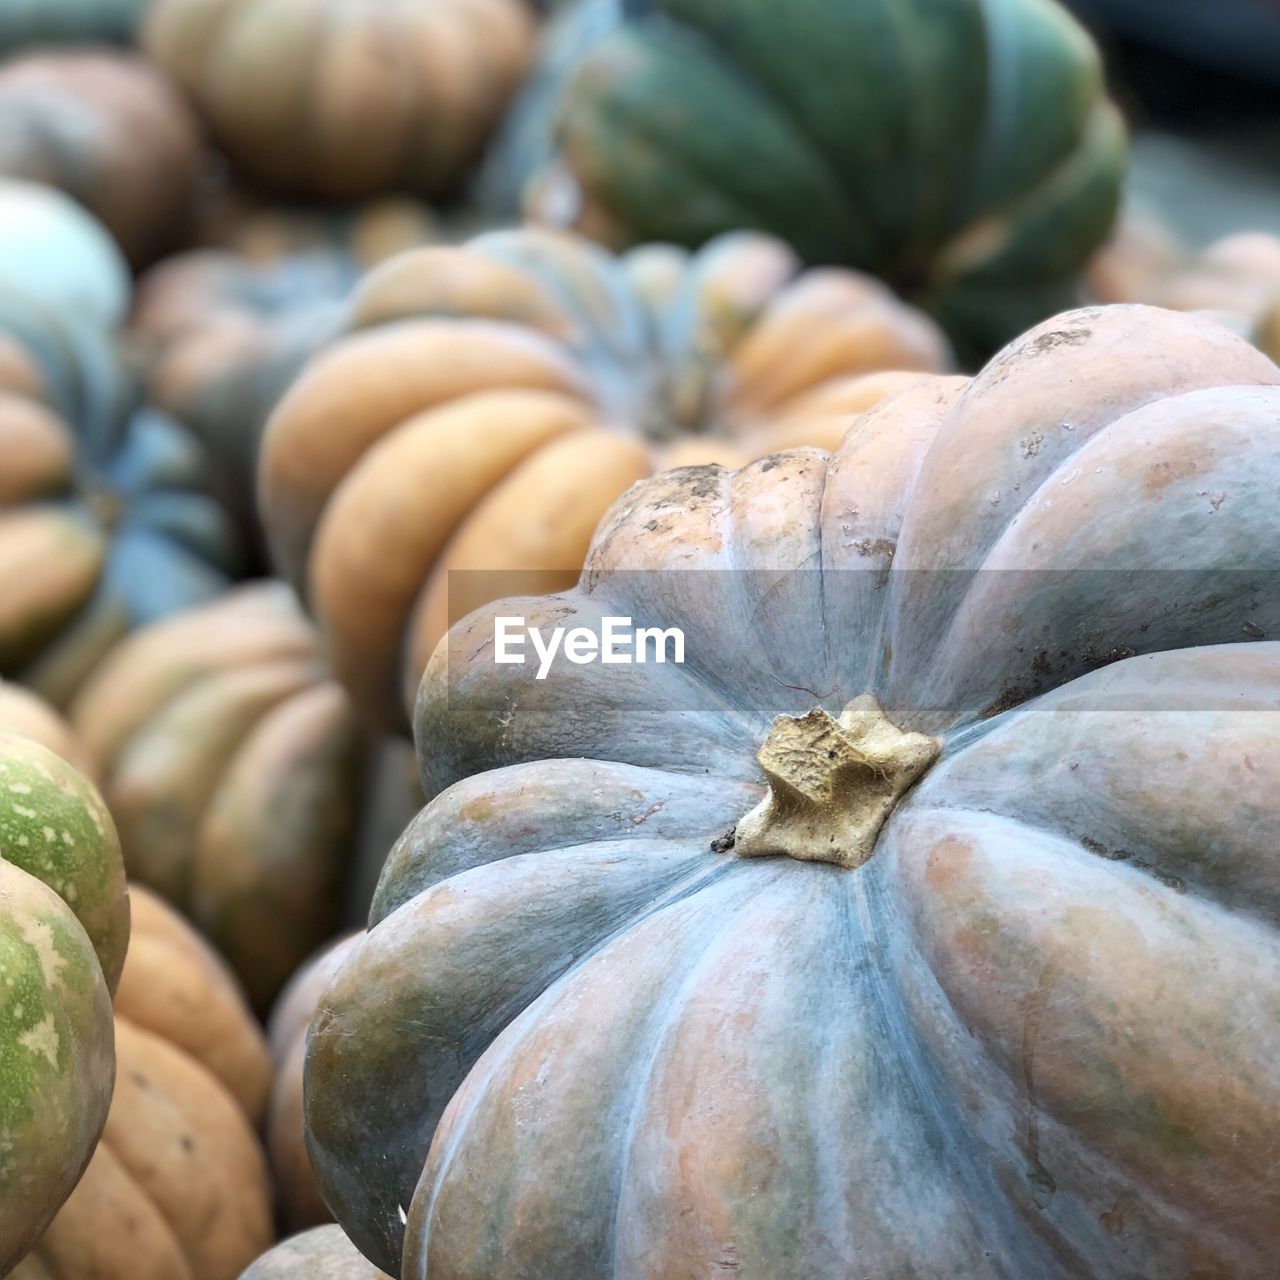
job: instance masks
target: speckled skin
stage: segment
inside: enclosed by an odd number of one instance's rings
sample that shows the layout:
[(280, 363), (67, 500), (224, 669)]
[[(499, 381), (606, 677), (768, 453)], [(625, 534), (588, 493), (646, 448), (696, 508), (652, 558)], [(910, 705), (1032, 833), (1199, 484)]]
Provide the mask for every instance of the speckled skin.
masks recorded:
[[(835, 455), (801, 449), (732, 472), (713, 467), (670, 472), (633, 488), (603, 522), (577, 590), (478, 610), (437, 651), (422, 685), (416, 730), (430, 802), (389, 860), (367, 937), (327, 991), (310, 1034), (306, 1083), (310, 1151), (327, 1200), (352, 1238), (382, 1267), (412, 1280), (697, 1280), (724, 1272), (755, 1280), (902, 1276), (975, 1280), (1270, 1280), (1280, 1242), (1280, 878), (1280, 593), (1265, 588), (1280, 568), (1280, 370), (1230, 332), (1197, 317), (1134, 307), (1064, 314), (1022, 338), (969, 384), (917, 385), (864, 416)], [(895, 724), (940, 738), (943, 754), (892, 812), (869, 859), (855, 870), (782, 858), (737, 858), (727, 834), (761, 795), (756, 753), (776, 714), (839, 709), (872, 691)], [(531, 667), (491, 662), (497, 613), (588, 626), (604, 612), (685, 628), (688, 665)]]
[(617, 258), (580, 236), (535, 229), (484, 234), (463, 246), (428, 247), (390, 260), (367, 277), (352, 302), (349, 333), (320, 352), (276, 407), (264, 436), (259, 474), (260, 504), (275, 565), (304, 595), (320, 623), (337, 673), (365, 715), (392, 730), (403, 728), (426, 660), (451, 621), (503, 591), (496, 570), (521, 574), (524, 590), (552, 590), (573, 584), (600, 516), (628, 485), (659, 468), (709, 460), (732, 465), (797, 444), (835, 447), (853, 415), (875, 399), (859, 374), (949, 369), (951, 352), (938, 327), (870, 277), (841, 269), (802, 271), (793, 250), (770, 236), (728, 233), (692, 254), (669, 245), (647, 245)]
[(271, 1191), (263, 1151), (255, 1132), (271, 1078), (263, 1035), (221, 960), (178, 915), (145, 890), (134, 887), (134, 931), (116, 1001), (117, 1079), (105, 1132), (79, 1184), (14, 1274), (16, 1280), (233, 1280), (273, 1239)]
[(91, 786), (72, 766), (32, 740), (0, 730), (0, 1274), (7, 1273), (38, 1236), (73, 1189), (93, 1151), (106, 1120), (115, 1072), (110, 997), (119, 980), (129, 933), (129, 910), (118, 841), (105, 807)]

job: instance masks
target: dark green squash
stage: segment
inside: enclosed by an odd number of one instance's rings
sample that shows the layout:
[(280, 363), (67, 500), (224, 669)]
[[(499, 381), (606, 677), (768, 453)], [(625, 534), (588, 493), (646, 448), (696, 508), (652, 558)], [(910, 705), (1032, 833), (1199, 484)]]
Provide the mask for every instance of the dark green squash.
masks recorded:
[(518, 189), (533, 214), (582, 229), (617, 244), (663, 239), (694, 246), (725, 230), (748, 226), (778, 234), (812, 263), (842, 263), (871, 271), (935, 313), (963, 346), (989, 349), (1075, 300), (1075, 276), (1114, 220), (1124, 163), (1124, 127), (1105, 94), (1097, 52), (1087, 34), (1052, 0), (650, 0), (584, 0), (545, 41), (542, 68), (516, 110), (489, 179), (499, 201)]

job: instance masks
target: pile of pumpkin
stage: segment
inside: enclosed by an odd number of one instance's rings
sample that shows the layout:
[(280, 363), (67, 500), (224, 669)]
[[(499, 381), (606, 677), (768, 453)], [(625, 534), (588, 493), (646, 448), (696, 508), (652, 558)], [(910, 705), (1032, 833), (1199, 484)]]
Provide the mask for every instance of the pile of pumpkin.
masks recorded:
[[(1280, 293), (1280, 241), (1244, 232), (1194, 255), (1121, 206), (1126, 141), (1091, 40), (1055, 0), (430, 0), (7, 0), (0, 4), (0, 876), (0, 1275), (25, 1280), (663, 1280), (974, 1276), (974, 1280), (1271, 1280), (1280, 1251)], [(624, 618), (684, 634), (683, 664), (496, 663), (496, 618), (547, 629)]]

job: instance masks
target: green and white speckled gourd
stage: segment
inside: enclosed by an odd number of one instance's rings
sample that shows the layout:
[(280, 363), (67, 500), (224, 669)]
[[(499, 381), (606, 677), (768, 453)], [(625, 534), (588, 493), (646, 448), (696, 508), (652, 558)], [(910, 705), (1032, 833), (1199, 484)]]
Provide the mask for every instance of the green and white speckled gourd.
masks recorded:
[(107, 810), (91, 784), (62, 758), (28, 738), (0, 729), (0, 1274), (7, 1274), (43, 1231), (73, 1189), (93, 1153), (106, 1120), (113, 1087), (115, 1064), (111, 999), (121, 975), (129, 933), (129, 908), (120, 848)]
[(498, 205), (522, 202), (535, 217), (578, 228), (615, 245), (662, 239), (694, 246), (725, 230), (749, 227), (779, 235), (811, 263), (839, 263), (870, 271), (937, 316), (961, 347), (987, 351), (1048, 315), (1079, 300), (1074, 279), (1113, 223), (1125, 164), (1124, 129), (1105, 93), (1098, 54), (1087, 34), (1055, 0), (657, 0), (586, 0), (567, 12), (544, 42), (541, 64), (513, 113), (486, 175), (490, 200)]
[[(327, 1203), (368, 1257), (403, 1280), (699, 1280), (721, 1272), (752, 1280), (919, 1276), (1001, 1280), (1272, 1280), (1280, 1247), (1280, 933), (1280, 369), (1238, 337), (1200, 316), (1123, 306), (1063, 314), (1007, 348), (975, 378), (918, 382), (859, 418), (836, 453), (798, 449), (742, 468), (688, 467), (642, 481), (605, 516), (575, 591), (490, 604), (456, 626), (431, 659), (418, 702), (417, 739), (430, 801), (389, 856), (366, 936), (324, 994), (310, 1036), (305, 1080), (310, 1152)], [(491, 661), (495, 616), (516, 614), (530, 625), (600, 628), (602, 615), (684, 629), (686, 664), (520, 666)]]

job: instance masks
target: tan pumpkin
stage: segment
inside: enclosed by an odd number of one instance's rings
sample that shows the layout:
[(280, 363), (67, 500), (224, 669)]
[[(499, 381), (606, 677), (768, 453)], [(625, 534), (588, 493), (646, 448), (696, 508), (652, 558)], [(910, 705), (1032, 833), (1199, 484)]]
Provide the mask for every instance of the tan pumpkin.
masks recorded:
[(436, 195), (453, 191), (478, 155), (523, 76), (531, 54), (534, 22), (523, 0), (433, 0), (429, 3), (389, 4), (382, 0), (254, 0), (155, 0), (144, 23), (142, 41), (149, 53), (184, 89), (238, 169), (256, 184), (279, 192), (328, 199), (357, 199), (396, 189)]
[(384, 1273), (376, 1268), (359, 1253), (339, 1227), (330, 1225), (316, 1228), (285, 1241), (257, 1260), (242, 1276), (240, 1280), (388, 1280)]
[(14, 1276), (16, 1280), (233, 1280), (273, 1239), (271, 1195), (263, 1151), (255, 1133), (270, 1081), (270, 1066), (262, 1036), (226, 967), (175, 913), (145, 890), (132, 887), (132, 937), (115, 1003), (117, 1078), (104, 1136), (78, 1186)]
[(515, 586), (492, 571), (513, 571), (524, 590), (551, 590), (573, 582), (599, 516), (629, 484), (664, 467), (690, 462), (739, 463), (790, 444), (834, 445), (870, 392), (853, 377), (875, 370), (934, 370), (949, 364), (947, 344), (934, 324), (870, 278), (842, 269), (802, 271), (793, 253), (778, 240), (755, 234), (728, 234), (694, 254), (669, 246), (647, 246), (617, 258), (576, 236), (544, 230), (483, 235), (465, 246), (428, 248), (394, 258), (369, 275), (352, 303), (351, 334), (321, 351), (282, 400), (267, 427), (260, 467), (260, 505), (275, 563), (304, 593), (323, 630), (336, 672), (363, 711), (389, 727), (402, 725), (429, 654), (451, 619)]
[(83, 755), (76, 741), (74, 732), (66, 720), (46, 701), (22, 686), (0, 679), (0, 726), (9, 731), (34, 740), (72, 764), (92, 779), (91, 773), (83, 763)]
[(255, 1008), (265, 1011), (293, 971), (340, 927), (344, 883), (354, 870), (363, 820), (375, 815), (365, 801), (367, 752), (347, 697), (328, 671), (317, 634), (283, 583), (260, 583), (242, 587), (219, 600), (141, 631), (109, 654), (72, 707), (72, 720), (118, 826), (130, 876), (177, 906), (210, 938), (243, 983)]
[(200, 128), (180, 94), (144, 59), (119, 51), (41, 52), (20, 58), (0, 68), (0, 173), (45, 182), (61, 188), (93, 212), (113, 234), (131, 263), (139, 268), (178, 246), (190, 230), (203, 154)]
[(400, 194), (381, 197), (353, 206), (321, 206), (283, 205), (262, 200), (261, 196), (232, 185), (201, 211), (199, 243), (207, 247), (226, 250), (259, 265), (273, 263), (296, 254), (319, 250), (342, 252), (368, 269), (396, 253), (441, 239), (441, 223), (433, 207), (417, 198)]
[(1151, 224), (1129, 220), (1109, 249), (1095, 258), (1089, 278), (1095, 293), (1104, 301), (1149, 303), (1182, 311), (1203, 311), (1252, 340), (1274, 359), (1280, 358), (1280, 237), (1263, 232), (1242, 232), (1220, 239), (1194, 255), (1180, 249)]
[(295, 1231), (331, 1222), (332, 1216), (321, 1197), (305, 1146), (303, 1111), (303, 1071), (307, 1030), (325, 989), (362, 936), (356, 933), (324, 949), (297, 972), (282, 993), (272, 1013), (267, 1033), (274, 1070), (274, 1080), (267, 1115), (267, 1147), (285, 1225)]
[(1090, 258), (1086, 272), (1087, 290), (1092, 299), (1105, 304), (1147, 302), (1154, 298), (1164, 283), (1186, 263), (1187, 250), (1175, 233), (1158, 218), (1144, 209), (1127, 209), (1117, 221), (1107, 242)]

